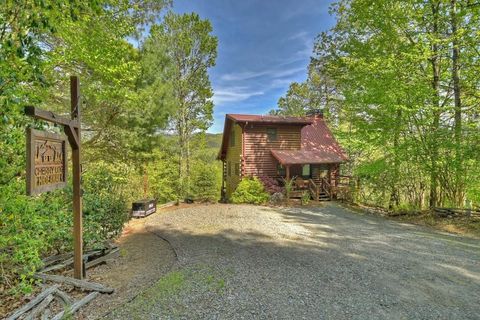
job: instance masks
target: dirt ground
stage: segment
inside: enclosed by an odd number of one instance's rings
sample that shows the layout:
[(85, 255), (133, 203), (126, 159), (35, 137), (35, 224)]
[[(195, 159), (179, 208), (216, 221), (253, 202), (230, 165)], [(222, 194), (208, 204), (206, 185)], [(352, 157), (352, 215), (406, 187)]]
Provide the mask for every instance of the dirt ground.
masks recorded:
[[(114, 293), (110, 295), (102, 295), (80, 311), (77, 316), (80, 319), (94, 319), (101, 318), (109, 314), (111, 311), (133, 299), (141, 292), (150, 286), (170, 270), (176, 261), (176, 255), (169, 243), (156, 234), (147, 230), (145, 224), (152, 216), (141, 219), (134, 219), (130, 221), (124, 230), (121, 236), (116, 242), (120, 249), (120, 256), (116, 259), (88, 271), (88, 279), (116, 289)], [(179, 207), (172, 207), (156, 213), (155, 215), (161, 215), (162, 213), (177, 209)]]
[(478, 240), (437, 232), (429, 228), (391, 221), (386, 218), (357, 214), (332, 202), (320, 207), (274, 208), (255, 206), (218, 204), (191, 207), (155, 216), (148, 220), (147, 229), (154, 230), (166, 238), (175, 249), (178, 256), (174, 269), (135, 298), (108, 315), (108, 319), (341, 319), (479, 319), (480, 309), (480, 247)]
[[(121, 256), (105, 264), (88, 270), (87, 279), (114, 288), (114, 294), (100, 296), (75, 315), (76, 319), (290, 319), (432, 319), (478, 319), (478, 302), (480, 290), (480, 247), (477, 240), (437, 232), (429, 228), (391, 221), (385, 218), (355, 213), (334, 203), (317, 206), (282, 208), (235, 205), (184, 205), (164, 209), (146, 218), (130, 221), (117, 241)], [(71, 292), (77, 299), (79, 292)]]

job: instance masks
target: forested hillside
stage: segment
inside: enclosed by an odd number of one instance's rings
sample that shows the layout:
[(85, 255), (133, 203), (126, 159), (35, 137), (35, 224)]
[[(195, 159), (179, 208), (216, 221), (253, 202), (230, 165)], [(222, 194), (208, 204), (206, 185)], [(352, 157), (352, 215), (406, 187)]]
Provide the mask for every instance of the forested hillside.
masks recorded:
[(358, 202), (394, 209), (420, 209), (439, 206), (468, 207), (480, 205), (480, 129), (479, 80), (480, 4), (468, 0), (393, 1), (341, 0), (330, 8), (338, 21), (330, 31), (319, 34), (315, 41), (313, 56), (308, 67), (308, 79), (302, 83), (292, 83), (288, 91), (278, 102), (278, 106), (272, 113), (288, 115), (302, 115), (309, 109), (324, 108), (325, 115), (351, 160), (347, 173), (358, 177), (360, 182), (357, 197)]
[(61, 130), (42, 121), (34, 121), (23, 114), (24, 106), (31, 105), (67, 115), (70, 109), (69, 75), (80, 76), (83, 138), (84, 239), (87, 250), (118, 234), (127, 218), (131, 201), (144, 196), (144, 173), (148, 178), (148, 196), (163, 202), (192, 197), (196, 199), (217, 200), (219, 196), (220, 166), (214, 160), (217, 154), (217, 141), (204, 133), (213, 121), (212, 91), (207, 70), (215, 64), (218, 40), (213, 36), (210, 22), (194, 14), (177, 15), (169, 11), (170, 0), (124, 1), (47, 1), (6, 1), (0, 8), (0, 198), (0, 295), (30, 290), (32, 281), (29, 277), (41, 263), (40, 258), (45, 255), (71, 250), (72, 209), (70, 188), (32, 197), (25, 195), (25, 129), (29, 126), (56, 132)]

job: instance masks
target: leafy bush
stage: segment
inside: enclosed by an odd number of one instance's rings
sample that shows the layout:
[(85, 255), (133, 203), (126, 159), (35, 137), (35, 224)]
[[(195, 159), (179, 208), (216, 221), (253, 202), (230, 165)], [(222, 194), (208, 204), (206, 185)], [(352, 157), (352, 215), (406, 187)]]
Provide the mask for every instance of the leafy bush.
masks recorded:
[[(33, 281), (31, 277), (37, 268), (41, 266), (41, 257), (55, 250), (61, 251), (71, 246), (72, 215), (70, 209), (68, 198), (64, 191), (57, 191), (31, 198), (24, 195), (25, 182), (20, 179), (14, 183), (0, 187), (0, 289), (4, 288), (14, 294), (18, 290), (25, 292), (30, 292)], [(1, 297), (3, 290), (0, 290)]]
[(160, 203), (164, 203), (178, 199), (179, 182), (178, 165), (178, 160), (169, 155), (169, 153), (163, 150), (155, 150), (154, 157), (155, 155), (155, 160), (147, 166), (148, 180), (150, 195), (154, 197)]
[(98, 244), (101, 244), (104, 240), (113, 238), (121, 232), (124, 224), (129, 218), (126, 196), (123, 193), (121, 187), (117, 181), (114, 173), (104, 164), (100, 164), (87, 171), (84, 177), (83, 187), (85, 191), (84, 196), (83, 212), (85, 217), (84, 226), (84, 241), (87, 247), (93, 247)]
[(214, 201), (218, 200), (220, 196), (219, 194), (221, 186), (220, 174), (221, 168), (218, 164), (208, 164), (201, 162), (194, 166), (194, 169), (192, 173), (192, 184), (191, 189), (195, 198), (199, 200), (206, 201)]
[(311, 200), (311, 196), (309, 191), (304, 191), (302, 194), (301, 200), (301, 204), (303, 205), (307, 205), (310, 201)]
[[(49, 255), (73, 250), (72, 229), (73, 222), (71, 188), (50, 192), (34, 197), (26, 197), (25, 192), (25, 179), (18, 178), (8, 184), (0, 185), (0, 296), (6, 293), (29, 292), (33, 283), (31, 276), (41, 265), (41, 258)], [(126, 191), (129, 185), (124, 182), (130, 177), (119, 172), (118, 166), (111, 166), (104, 164), (95, 164), (92, 168), (88, 168), (83, 176), (83, 185), (84, 239), (86, 248), (91, 248), (107, 239), (115, 237), (122, 230), (123, 224), (128, 218), (126, 203), (133, 196)]]
[(269, 198), (269, 196), (265, 189), (263, 185), (258, 178), (246, 178), (242, 179), (234, 192), (231, 197), (231, 202), (235, 203), (264, 204)]
[(284, 193), (284, 187), (280, 184), (278, 180), (271, 177), (265, 176), (260, 176), (259, 179), (262, 183), (263, 184), (265, 189), (269, 194), (280, 193)]

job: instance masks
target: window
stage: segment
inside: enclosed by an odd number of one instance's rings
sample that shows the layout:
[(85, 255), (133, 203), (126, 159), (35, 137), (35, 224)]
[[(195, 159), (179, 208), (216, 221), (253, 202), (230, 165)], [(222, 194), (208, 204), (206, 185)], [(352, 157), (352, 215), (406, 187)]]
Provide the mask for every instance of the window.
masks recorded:
[(228, 177), (230, 177), (232, 173), (231, 163), (232, 162), (228, 161), (227, 169), (227, 173)]
[(279, 175), (283, 177), (284, 176), (286, 175), (286, 171), (284, 166), (280, 164), (278, 164), (277, 171)]
[(267, 140), (268, 142), (277, 141), (277, 128), (268, 128), (266, 129), (267, 133)]
[(305, 177), (310, 177), (310, 164), (306, 164), (302, 166), (302, 176)]
[(230, 147), (234, 147), (235, 145), (235, 130), (232, 128), (230, 135)]
[(235, 175), (240, 176), (240, 165), (239, 163), (235, 163)]

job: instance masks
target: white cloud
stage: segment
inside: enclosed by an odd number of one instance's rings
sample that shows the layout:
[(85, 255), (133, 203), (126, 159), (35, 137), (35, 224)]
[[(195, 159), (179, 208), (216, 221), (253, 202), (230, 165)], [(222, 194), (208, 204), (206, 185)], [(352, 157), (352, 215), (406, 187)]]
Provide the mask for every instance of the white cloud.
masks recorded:
[(274, 69), (259, 71), (248, 71), (236, 73), (225, 74), (221, 76), (221, 80), (226, 81), (243, 81), (265, 76), (273, 79), (280, 78), (293, 75), (301, 71), (305, 71), (307, 67), (303, 66), (301, 67), (295, 67), (287, 69)]
[(265, 93), (262, 91), (251, 91), (248, 87), (238, 86), (233, 86), (229, 87), (222, 87), (214, 89), (214, 93), (213, 100), (215, 104), (222, 104), (227, 103), (238, 102), (246, 100), (251, 97), (256, 96), (262, 95)]
[(288, 87), (292, 82), (292, 80), (290, 79), (275, 79), (271, 82), (270, 87), (271, 89), (275, 89), (279, 88)]
[(248, 80), (254, 78), (255, 78), (266, 75), (268, 73), (265, 71), (256, 71), (258, 72), (252, 71), (246, 71), (244, 72), (232, 73), (221, 75), (221, 79), (225, 81), (237, 81)]
[(299, 39), (303, 41), (305, 39), (308, 37), (308, 33), (305, 31), (301, 31), (297, 33), (292, 35), (293, 36), (288, 37), (288, 41), (289, 39), (290, 41)]
[(309, 34), (309, 33), (305, 31), (301, 31), (292, 35), (287, 39), (290, 41), (298, 41), (302, 43), (303, 46), (304, 47), (296, 52), (296, 57), (302, 58), (309, 57), (312, 53), (313, 49), (314, 37)]

